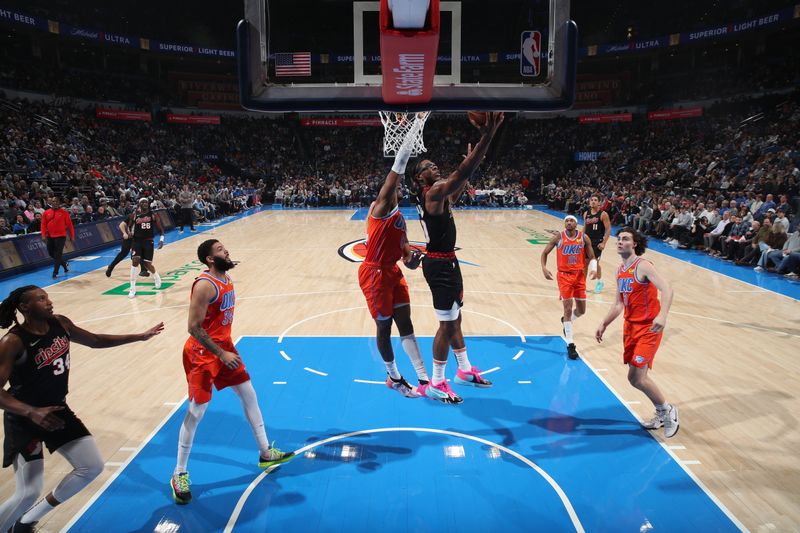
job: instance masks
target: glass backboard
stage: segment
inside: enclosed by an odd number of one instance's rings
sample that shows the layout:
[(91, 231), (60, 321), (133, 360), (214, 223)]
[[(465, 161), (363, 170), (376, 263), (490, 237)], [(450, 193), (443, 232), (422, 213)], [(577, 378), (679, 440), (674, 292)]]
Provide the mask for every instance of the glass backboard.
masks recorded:
[(569, 18), (569, 0), (438, 1), (441, 21), (436, 73), (430, 101), (422, 104), (386, 103), (381, 94), (381, 68), (379, 19), (380, 1), (296, 0), (273, 3), (268, 0), (245, 0), (245, 19), (239, 23), (237, 31), (241, 102), (246, 109), (271, 112), (304, 111), (405, 111), (438, 110), (552, 111), (570, 107), (574, 99), (577, 52), (577, 26)]

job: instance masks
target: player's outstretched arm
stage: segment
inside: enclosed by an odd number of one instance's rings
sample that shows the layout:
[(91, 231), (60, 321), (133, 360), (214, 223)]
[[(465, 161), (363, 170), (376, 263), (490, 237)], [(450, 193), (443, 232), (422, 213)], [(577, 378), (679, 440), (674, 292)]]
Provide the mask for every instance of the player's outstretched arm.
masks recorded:
[(438, 200), (459, 193), (484, 158), (496, 131), (503, 122), (504, 116), (503, 112), (489, 112), (487, 116), (487, 120), (483, 125), (479, 125), (470, 119), (472, 123), (481, 133), (481, 137), (479, 141), (468, 153), (457, 169), (445, 180), (441, 186), (433, 186), (427, 195), (433, 200)]
[[(469, 184), (469, 180), (464, 180), (459, 188), (449, 196), (450, 203), (453, 205), (456, 205), (460, 199)], [(468, 142), (466, 154), (462, 155), (462, 159), (466, 159), (468, 155), (472, 152), (472, 144)]]
[(161, 333), (164, 328), (163, 321), (142, 333), (115, 335), (94, 333), (81, 328), (76, 325), (68, 318), (62, 315), (55, 316), (70, 335), (71, 340), (83, 345), (93, 348), (108, 348), (140, 341), (145, 341)]
[(397, 188), (402, 175), (405, 173), (407, 164), (410, 158), (412, 151), (414, 137), (422, 125), (420, 122), (416, 122), (410, 131), (406, 134), (406, 138), (397, 151), (393, 165), (384, 182), (372, 207), (371, 215), (377, 218), (381, 218), (387, 215), (397, 206)]
[[(397, 189), (401, 174), (397, 173), (393, 168), (388, 174), (383, 184), (373, 205), (370, 213), (372, 217), (381, 218), (386, 216), (397, 206)], [(406, 169), (403, 166), (403, 171)]]

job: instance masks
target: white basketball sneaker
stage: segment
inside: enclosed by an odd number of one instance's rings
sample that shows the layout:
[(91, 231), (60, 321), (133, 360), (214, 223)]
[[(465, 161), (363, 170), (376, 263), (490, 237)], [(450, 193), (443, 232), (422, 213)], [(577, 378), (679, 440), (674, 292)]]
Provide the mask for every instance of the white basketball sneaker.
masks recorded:
[(651, 430), (658, 429), (664, 426), (664, 419), (667, 412), (663, 412), (656, 411), (653, 417), (649, 420), (642, 423), (642, 426), (646, 429)]
[(670, 408), (664, 416), (664, 434), (667, 439), (673, 436), (678, 432), (679, 428), (679, 417), (678, 408), (670, 403)]

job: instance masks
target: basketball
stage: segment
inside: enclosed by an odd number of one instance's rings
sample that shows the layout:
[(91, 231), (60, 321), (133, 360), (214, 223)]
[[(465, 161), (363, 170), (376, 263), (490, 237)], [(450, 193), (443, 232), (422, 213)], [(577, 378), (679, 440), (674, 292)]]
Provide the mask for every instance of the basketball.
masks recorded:
[(488, 112), (471, 111), (467, 112), (469, 120), (479, 126), (481, 126), (485, 124), (487, 120), (488, 116)]

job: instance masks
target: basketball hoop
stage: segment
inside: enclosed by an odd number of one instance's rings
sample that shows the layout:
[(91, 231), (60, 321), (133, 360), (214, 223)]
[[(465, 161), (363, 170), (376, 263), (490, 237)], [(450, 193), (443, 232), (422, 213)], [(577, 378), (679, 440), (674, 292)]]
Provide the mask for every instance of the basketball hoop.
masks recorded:
[(406, 139), (412, 143), (412, 150), (411, 155), (416, 156), (427, 150), (424, 144), (423, 135), (424, 124), (431, 113), (429, 111), (414, 113), (399, 113), (395, 112), (379, 111), (380, 118), (385, 130), (383, 149), (384, 157), (394, 157)]

